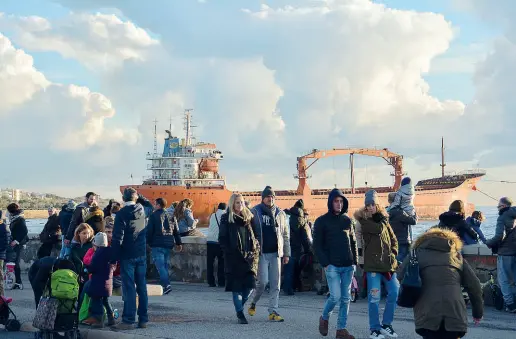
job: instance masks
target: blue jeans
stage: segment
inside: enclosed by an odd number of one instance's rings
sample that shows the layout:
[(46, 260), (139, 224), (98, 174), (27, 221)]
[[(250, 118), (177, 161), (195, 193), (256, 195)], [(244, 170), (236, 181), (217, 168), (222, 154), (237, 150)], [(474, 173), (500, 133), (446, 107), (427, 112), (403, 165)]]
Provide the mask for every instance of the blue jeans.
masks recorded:
[(151, 252), (153, 261), (158, 271), (160, 278), (160, 283), (164, 289), (171, 284), (170, 283), (168, 268), (168, 264), (170, 255), (170, 249), (157, 247), (153, 247)]
[(501, 291), (506, 305), (510, 305), (515, 302), (516, 288), (516, 256), (498, 256), (497, 261), (497, 276)]
[[(368, 309), (370, 330), (380, 330), (382, 325), (391, 325), (393, 321), (396, 304), (400, 286), (395, 272), (393, 273), (391, 279), (387, 280), (383, 274), (372, 272), (367, 272), (368, 303), (369, 301)], [(381, 298), (381, 283), (383, 282), (387, 290), (387, 299), (385, 309), (384, 311), (382, 324), (380, 324), (379, 313), (379, 305)]]
[(103, 321), (104, 311), (104, 307), (107, 315), (111, 317), (113, 316), (113, 310), (109, 302), (109, 298), (107, 297), (90, 297), (90, 301), (89, 312), (91, 317), (93, 317), (102, 322)]
[(146, 256), (136, 258), (121, 260), (121, 267), (122, 289), (124, 305), (122, 319), (123, 323), (132, 324), (135, 322), (136, 310), (136, 292), (139, 298), (138, 312), (138, 323), (148, 323), (148, 301), (146, 281)]
[(398, 254), (396, 258), (398, 262), (403, 262), (405, 258), (409, 253), (410, 248), (410, 244), (402, 244), (398, 246)]
[(349, 309), (350, 293), (353, 275), (355, 271), (355, 266), (340, 267), (336, 267), (332, 265), (328, 265), (326, 268), (325, 273), (330, 294), (329, 298), (326, 301), (323, 312), (322, 317), (324, 320), (328, 320), (337, 303), (340, 302), (339, 314), (337, 324), (337, 329), (345, 329), (347, 325), (347, 321)]
[(242, 312), (245, 304), (249, 298), (252, 292), (252, 289), (246, 289), (242, 292), (234, 292), (232, 293), (233, 297), (233, 301), (236, 313), (237, 312)]
[(62, 239), (62, 247), (59, 256), (59, 258), (64, 258), (71, 255), (71, 248), (68, 244), (68, 246), (64, 244), (65, 238), (63, 234)]

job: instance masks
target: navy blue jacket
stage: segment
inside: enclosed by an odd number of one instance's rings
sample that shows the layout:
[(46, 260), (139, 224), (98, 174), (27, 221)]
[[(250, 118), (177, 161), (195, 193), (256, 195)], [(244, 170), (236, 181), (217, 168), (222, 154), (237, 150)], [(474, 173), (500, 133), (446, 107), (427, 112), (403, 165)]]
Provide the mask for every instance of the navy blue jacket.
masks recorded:
[(163, 234), (163, 230), (168, 231), (168, 232), (172, 231), (175, 243), (175, 244), (180, 245), (182, 244), (181, 238), (178, 227), (177, 223), (171, 222), (168, 215), (164, 209), (158, 209), (149, 217), (149, 221), (147, 225), (147, 242), (151, 248), (173, 248), (173, 246), (167, 246)]
[(66, 208), (66, 204), (62, 209), (59, 214), (59, 223), (61, 227), (61, 231), (64, 238), (67, 234), (68, 230), (74, 211), (75, 210), (70, 210)]
[(110, 263), (112, 248), (110, 247), (98, 247), (96, 250), (92, 258), (90, 265), (88, 265), (88, 272), (92, 274), (87, 292), (90, 297), (108, 297), (112, 295), (113, 279), (113, 273), (114, 267)]
[[(9, 244), (9, 236), (6, 225), (5, 223), (1, 222), (0, 225), (0, 260), (6, 260), (6, 254)], [(2, 268), (0, 267), (0, 269), (4, 269)]]
[(144, 208), (141, 204), (137, 203), (124, 206), (116, 215), (114, 225), (112, 242), (111, 246), (113, 250), (112, 257), (112, 262), (122, 260), (137, 258), (146, 256), (146, 217)]

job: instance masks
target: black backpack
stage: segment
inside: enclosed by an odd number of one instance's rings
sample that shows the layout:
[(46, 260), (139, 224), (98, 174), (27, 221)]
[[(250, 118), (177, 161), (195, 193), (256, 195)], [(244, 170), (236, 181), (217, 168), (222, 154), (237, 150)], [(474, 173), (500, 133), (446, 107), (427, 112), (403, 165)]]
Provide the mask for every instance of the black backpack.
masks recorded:
[(422, 289), (422, 283), (419, 271), (419, 264), (415, 250), (412, 250), (410, 254), (410, 258), (406, 268), (405, 269), (405, 273), (403, 279), (401, 283), (400, 289), (397, 301), (398, 306), (408, 308), (413, 308), (416, 304), (420, 297)]

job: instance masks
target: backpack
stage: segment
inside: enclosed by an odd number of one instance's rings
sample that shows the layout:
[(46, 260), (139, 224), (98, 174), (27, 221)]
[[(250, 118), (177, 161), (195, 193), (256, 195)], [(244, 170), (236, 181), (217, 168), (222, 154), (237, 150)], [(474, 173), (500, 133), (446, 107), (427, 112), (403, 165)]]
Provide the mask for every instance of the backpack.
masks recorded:
[(51, 296), (60, 299), (78, 299), (79, 291), (78, 275), (74, 271), (67, 269), (61, 269), (56, 271), (51, 275), (50, 284)]

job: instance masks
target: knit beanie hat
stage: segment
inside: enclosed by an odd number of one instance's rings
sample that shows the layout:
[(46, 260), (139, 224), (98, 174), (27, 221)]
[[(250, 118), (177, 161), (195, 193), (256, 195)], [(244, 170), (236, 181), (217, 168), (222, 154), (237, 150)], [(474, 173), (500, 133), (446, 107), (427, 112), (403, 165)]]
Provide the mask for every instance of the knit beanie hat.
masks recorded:
[(100, 232), (96, 234), (93, 240), (93, 245), (97, 246), (98, 247), (107, 247), (108, 245), (107, 235), (105, 233), (101, 232)]
[(507, 206), (512, 206), (513, 204), (513, 202), (511, 198), (507, 197), (503, 197), (500, 199), (500, 203)]
[(262, 200), (266, 197), (271, 196), (275, 197), (275, 192), (273, 191), (271, 186), (266, 186), (262, 193)]
[(69, 210), (75, 210), (77, 205), (77, 203), (72, 199), (70, 199), (67, 203), (66, 208)]
[(365, 205), (374, 205), (378, 204), (378, 200), (377, 193), (375, 190), (369, 190), (365, 195)]
[(403, 178), (401, 182), (401, 186), (402, 186), (406, 185), (411, 184), (411, 179), (410, 177), (406, 177), (404, 178)]
[(460, 200), (456, 200), (452, 202), (449, 208), (450, 213), (451, 212), (455, 212), (460, 214), (465, 215), (465, 207), (463, 201)]

